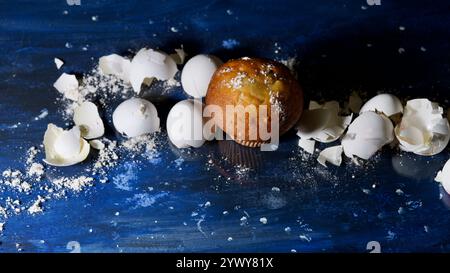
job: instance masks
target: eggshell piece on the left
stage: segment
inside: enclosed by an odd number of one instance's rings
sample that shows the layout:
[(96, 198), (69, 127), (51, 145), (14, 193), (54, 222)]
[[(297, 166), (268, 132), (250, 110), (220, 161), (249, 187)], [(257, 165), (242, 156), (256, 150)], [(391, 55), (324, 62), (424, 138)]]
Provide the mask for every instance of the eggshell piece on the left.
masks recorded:
[(90, 150), (90, 145), (81, 136), (79, 128), (76, 126), (69, 130), (65, 130), (53, 124), (49, 124), (45, 133), (43, 142), (45, 151), (45, 157), (44, 162), (50, 165), (57, 166), (68, 166), (76, 164), (87, 158)]

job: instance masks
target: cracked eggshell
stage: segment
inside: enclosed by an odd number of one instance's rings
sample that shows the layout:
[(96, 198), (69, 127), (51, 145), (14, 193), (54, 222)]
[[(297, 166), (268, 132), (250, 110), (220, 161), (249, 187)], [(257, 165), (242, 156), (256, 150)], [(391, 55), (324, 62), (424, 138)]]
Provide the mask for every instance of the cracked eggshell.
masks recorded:
[(133, 88), (136, 93), (140, 93), (142, 83), (144, 82), (145, 84), (150, 85), (153, 79), (164, 80), (162, 81), (173, 79), (178, 70), (174, 59), (165, 53), (161, 51), (150, 49), (143, 48), (135, 55), (131, 62), (129, 76), (131, 84)]
[(320, 152), (318, 157), (317, 160), (320, 164), (326, 167), (327, 167), (326, 162), (328, 162), (336, 166), (340, 166), (342, 162), (342, 155), (343, 149), (341, 145), (330, 147), (329, 147)]
[(352, 158), (355, 156), (367, 160), (385, 145), (393, 141), (394, 137), (393, 132), (393, 126), (391, 121), (383, 115), (380, 115), (374, 112), (364, 112), (353, 121), (349, 126), (346, 135), (343, 137), (342, 142), (343, 149), (346, 156)]
[(78, 86), (79, 88), (79, 83), (75, 75), (67, 74), (68, 73), (63, 73), (57, 80), (53, 85), (55, 89), (59, 92), (63, 94), (66, 98), (75, 101), (77, 101), (79, 97)]
[(309, 109), (303, 112), (297, 127), (297, 135), (303, 139), (312, 139), (324, 143), (332, 142), (338, 139), (343, 133), (352, 120), (352, 114), (348, 116), (339, 116), (340, 107), (338, 101), (333, 101), (327, 102), (323, 105), (318, 104), (317, 102), (311, 101), (310, 104)]
[(65, 130), (53, 124), (49, 124), (45, 133), (43, 142), (45, 150), (45, 156), (44, 162), (50, 165), (57, 166), (68, 166), (76, 164), (86, 159), (90, 150), (90, 146), (87, 141), (82, 138), (80, 133), (80, 129), (76, 126), (69, 130)]
[(438, 104), (432, 102), (427, 99), (415, 99), (407, 102), (402, 120), (395, 128), (395, 134), (400, 143), (400, 149), (420, 155), (431, 156), (439, 153), (445, 149), (450, 139), (450, 130), (448, 120), (442, 116), (443, 110)]
[(200, 54), (193, 57), (184, 65), (181, 76), (181, 83), (184, 90), (187, 94), (195, 98), (202, 98), (206, 95), (209, 84), (212, 77), (214, 73), (223, 62), (215, 56), (209, 55)]
[(388, 117), (398, 114), (403, 113), (403, 106), (400, 100), (395, 96), (391, 94), (379, 94), (368, 101), (362, 106), (360, 110), (360, 114), (364, 112), (371, 111), (384, 114)]
[(85, 101), (78, 106), (74, 110), (74, 114), (73, 118), (75, 125), (79, 126), (81, 133), (82, 137), (86, 139), (91, 139), (101, 137), (104, 133), (104, 125), (102, 120), (99, 115), (97, 107), (93, 102)]
[(300, 147), (304, 150), (310, 154), (313, 154), (314, 152), (315, 146), (315, 142), (316, 141), (307, 139), (301, 138), (300, 138), (298, 142), (298, 146)]
[(450, 160), (448, 160), (445, 164), (442, 170), (438, 172), (435, 178), (435, 181), (440, 182), (447, 193), (450, 194)]
[(204, 144), (205, 140), (203, 136), (203, 128), (204, 122), (202, 113), (203, 103), (190, 99), (179, 102), (173, 106), (168, 115), (166, 125), (169, 138), (172, 143), (178, 148), (182, 148), (193, 147), (198, 148)]
[(126, 82), (130, 82), (130, 76), (129, 76), (131, 64), (130, 60), (126, 58), (116, 54), (112, 54), (110, 55), (104, 56), (99, 59), (99, 67), (101, 71), (105, 74), (110, 75), (108, 74), (114, 75)]
[(154, 132), (159, 130), (160, 122), (157, 111), (156, 107), (150, 102), (146, 100), (138, 98), (132, 98), (123, 102), (117, 107), (113, 113), (113, 123), (116, 130), (123, 135), (129, 137), (134, 137), (145, 134)]

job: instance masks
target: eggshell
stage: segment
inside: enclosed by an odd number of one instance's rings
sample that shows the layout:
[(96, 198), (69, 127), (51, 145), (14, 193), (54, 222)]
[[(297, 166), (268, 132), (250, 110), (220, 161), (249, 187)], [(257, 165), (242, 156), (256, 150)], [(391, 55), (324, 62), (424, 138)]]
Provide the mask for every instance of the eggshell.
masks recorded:
[(101, 141), (97, 139), (93, 139), (95, 140), (90, 140), (89, 143), (91, 146), (93, 148), (97, 150), (103, 150), (105, 148), (105, 144)]
[(312, 139), (324, 143), (328, 143), (337, 140), (343, 133), (352, 120), (352, 114), (348, 116), (340, 116), (339, 113), (340, 109), (338, 101), (333, 101), (327, 102), (323, 105), (318, 104), (317, 102), (311, 101), (310, 103), (309, 110), (304, 110), (296, 128), (298, 129), (297, 134), (301, 139)]
[(360, 114), (364, 112), (371, 111), (385, 114), (388, 118), (389, 117), (403, 112), (403, 106), (400, 100), (396, 96), (389, 94), (379, 94), (368, 101), (362, 106), (360, 110)]
[(193, 147), (197, 148), (203, 145), (205, 141), (203, 134), (203, 125), (202, 104), (201, 102), (189, 99), (190, 100), (184, 100), (179, 102), (173, 106), (168, 115), (166, 127), (170, 141), (178, 148), (182, 148)]
[(448, 120), (442, 116), (443, 110), (438, 104), (432, 102), (427, 99), (415, 99), (407, 102), (404, 114), (402, 118), (401, 123), (396, 126), (395, 130), (395, 134), (400, 143), (400, 149), (420, 155), (424, 155), (429, 156), (437, 154), (444, 150), (450, 139), (450, 129)]
[(302, 138), (300, 138), (298, 142), (298, 146), (300, 147), (307, 152), (311, 154), (315, 153), (314, 152), (315, 145), (315, 141), (313, 140), (306, 139)]
[(330, 147), (329, 147), (320, 152), (318, 157), (317, 160), (320, 164), (326, 167), (327, 167), (326, 162), (330, 162), (332, 164), (336, 166), (340, 166), (342, 162), (342, 155), (343, 149), (341, 145)]
[(61, 59), (57, 58), (54, 58), (54, 61), (56, 66), (58, 70), (64, 65), (64, 63)]
[(435, 181), (440, 182), (447, 193), (450, 194), (450, 160), (448, 160), (441, 171), (438, 172), (436, 178), (435, 176)]
[(75, 101), (77, 101), (79, 97), (79, 94), (78, 89), (79, 85), (78, 81), (74, 75), (63, 73), (57, 80), (54, 84), (53, 86), (68, 99)]
[(116, 54), (112, 54), (110, 55), (104, 56), (99, 59), (99, 67), (101, 71), (105, 74), (111, 74), (116, 76), (126, 82), (130, 82), (130, 76), (129, 76), (131, 64), (131, 61), (128, 59), (123, 57)]
[(78, 106), (74, 110), (74, 114), (73, 119), (75, 124), (80, 127), (82, 137), (86, 139), (91, 139), (101, 137), (104, 133), (104, 126), (103, 122), (100, 117), (98, 111), (97, 106), (91, 102), (85, 101)]
[(343, 137), (342, 142), (343, 149), (346, 156), (352, 158), (356, 156), (363, 159), (368, 159), (372, 156), (385, 145), (393, 141), (394, 138), (393, 133), (393, 126), (391, 121), (383, 115), (380, 115), (374, 112), (364, 112), (353, 121), (349, 126), (346, 135)]
[(154, 132), (159, 130), (160, 120), (158, 117), (157, 109), (155, 107), (152, 103), (146, 100), (138, 98), (132, 98), (123, 102), (117, 107), (113, 113), (113, 124), (117, 131), (125, 136), (130, 137), (134, 137), (145, 134)]
[(47, 164), (55, 166), (68, 166), (73, 165), (82, 161), (88, 156), (90, 150), (90, 146), (81, 136), (79, 127), (76, 126), (69, 130), (64, 130), (58, 127), (53, 124), (49, 124), (45, 133), (43, 142), (45, 151), (46, 158), (44, 160)]
[(207, 92), (208, 86), (212, 77), (214, 73), (221, 64), (222, 66), (222, 61), (215, 56), (200, 54), (202, 55), (197, 55), (188, 60), (183, 69), (181, 76), (181, 80), (182, 86), (186, 93), (191, 96), (195, 98), (201, 98), (205, 96)]
[(140, 93), (142, 83), (149, 85), (152, 81), (155, 78), (159, 80), (169, 80), (174, 77), (178, 70), (174, 59), (165, 53), (161, 51), (150, 49), (143, 48), (135, 55), (131, 62), (129, 76), (131, 84), (133, 88), (136, 93)]

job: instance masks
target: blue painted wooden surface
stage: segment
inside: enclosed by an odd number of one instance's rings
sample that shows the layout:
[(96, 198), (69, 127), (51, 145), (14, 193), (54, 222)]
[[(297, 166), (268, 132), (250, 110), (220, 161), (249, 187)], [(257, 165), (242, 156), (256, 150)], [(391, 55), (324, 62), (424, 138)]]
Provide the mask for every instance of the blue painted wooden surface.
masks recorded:
[[(7, 227), (0, 237), (0, 252), (16, 251), (16, 242), (26, 251), (67, 252), (66, 246), (69, 241), (79, 241), (82, 251), (133, 252), (274, 252), (349, 251), (364, 252), (368, 241), (379, 241), (384, 252), (434, 251), (447, 253), (450, 249), (450, 216), (445, 195), (440, 200), (440, 186), (432, 180), (449, 156), (448, 149), (439, 155), (427, 158), (385, 150), (363, 168), (354, 167), (348, 161), (341, 167), (321, 168), (313, 158), (304, 160), (296, 144), (296, 137), (292, 134), (283, 138), (279, 152), (267, 153), (241, 148), (241, 153), (250, 153), (257, 167), (244, 175), (237, 173), (233, 164), (221, 159), (223, 152), (237, 147), (209, 143), (182, 161), (179, 153), (168, 146), (160, 151), (159, 162), (145, 162), (138, 166), (123, 161), (109, 175), (112, 183), (100, 184), (77, 196), (45, 203), (45, 213), (34, 217), (25, 213), (8, 219)], [(27, 147), (41, 143), (47, 122), (62, 123), (57, 106), (54, 102), (57, 95), (52, 85), (61, 72), (55, 69), (53, 58), (58, 56), (67, 62), (62, 71), (83, 73), (91, 69), (100, 56), (149, 46), (171, 51), (182, 43), (189, 54), (212, 53), (224, 59), (247, 55), (282, 59), (296, 55), (301, 62), (297, 69), (307, 97), (345, 100), (352, 89), (364, 90), (371, 94), (384, 90), (406, 98), (425, 96), (438, 101), (447, 108), (450, 83), (450, 6), (444, 0), (426, 4), (419, 1), (381, 1), (381, 6), (370, 6), (364, 0), (308, 1), (81, 1), (81, 6), (70, 6), (64, 1), (2, 1), (0, 8), (0, 170), (10, 167), (23, 168), (23, 158)], [(44, 107), (50, 111), (48, 117), (39, 121), (32, 120)], [(127, 182), (131, 190), (120, 189), (113, 182), (115, 178)], [(76, 173), (82, 166), (53, 171)], [(248, 225), (241, 225), (240, 218), (248, 214)], [(18, 122), (25, 124), (13, 130), (7, 128)], [(176, 92), (173, 99), (183, 99), (183, 92)], [(267, 225), (260, 224), (260, 217), (267, 217)], [(406, 194), (400, 197), (395, 191), (400, 188)], [(404, 48), (405, 52), (399, 55), (398, 48)], [(98, 16), (98, 21), (92, 21), (91, 16)], [(363, 193), (363, 189), (370, 189), (370, 194)], [(209, 208), (200, 205), (211, 202)], [(405, 213), (397, 213), (401, 206)], [(64, 47), (68, 41), (72, 48)]]

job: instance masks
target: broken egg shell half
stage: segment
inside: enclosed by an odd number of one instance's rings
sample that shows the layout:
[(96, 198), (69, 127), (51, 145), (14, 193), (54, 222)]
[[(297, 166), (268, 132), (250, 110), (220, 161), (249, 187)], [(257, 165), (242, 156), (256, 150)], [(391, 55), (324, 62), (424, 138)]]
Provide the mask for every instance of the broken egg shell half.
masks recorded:
[(130, 80), (129, 72), (130, 74), (131, 61), (128, 59), (119, 55), (115, 54), (109, 54), (111, 55), (104, 56), (99, 59), (99, 67), (102, 72), (103, 73), (107, 75), (114, 75), (126, 82), (128, 83)]
[(195, 98), (201, 98), (206, 96), (207, 90), (211, 79), (214, 73), (223, 63), (220, 59), (211, 55), (207, 55), (201, 54), (193, 57), (184, 65), (181, 76), (181, 83), (184, 90), (187, 94)]
[(189, 99), (178, 102), (178, 103), (173, 106), (168, 115), (166, 125), (169, 138), (172, 143), (178, 148), (184, 148), (193, 147), (197, 148), (203, 145), (205, 141), (203, 135), (204, 121), (202, 113), (203, 105), (200, 101)]
[(447, 193), (450, 194), (450, 160), (448, 160), (445, 164), (442, 170), (438, 172), (435, 178), (435, 181), (440, 182)]
[(442, 117), (443, 109), (438, 104), (432, 102), (427, 99), (415, 99), (407, 102), (402, 120), (395, 128), (395, 134), (400, 144), (400, 149), (408, 152), (412, 152), (419, 155), (430, 156), (437, 154), (444, 150), (450, 139), (450, 131), (448, 119)]
[(400, 100), (395, 96), (391, 94), (379, 94), (368, 101), (362, 106), (360, 110), (360, 114), (369, 111), (386, 114), (387, 118), (403, 112), (403, 106)]
[(327, 143), (335, 141), (342, 135), (352, 119), (352, 114), (348, 116), (339, 116), (340, 107), (338, 101), (333, 101), (327, 102), (323, 105), (318, 104), (317, 102), (311, 101), (310, 103), (309, 110), (305, 110), (302, 114), (297, 126), (297, 135), (302, 139), (313, 139), (323, 143)]
[(81, 132), (81, 136), (86, 139), (91, 139), (101, 137), (105, 131), (103, 122), (99, 115), (97, 107), (93, 102), (85, 101), (78, 106), (74, 110), (74, 114), (73, 118), (75, 125), (79, 126)]
[(367, 160), (385, 145), (393, 141), (394, 139), (392, 122), (385, 116), (372, 112), (364, 112), (359, 116), (349, 125), (348, 130), (341, 143), (342, 143), (343, 149), (346, 156), (352, 158), (355, 156)]
[(142, 48), (144, 49), (139, 50), (132, 60), (131, 62), (129, 76), (131, 85), (136, 93), (140, 93), (142, 83), (144, 83), (149, 86), (154, 78), (160, 80), (168, 80), (173, 79), (178, 70), (174, 59), (165, 53), (161, 51), (150, 49)]
[(159, 119), (156, 107), (149, 101), (139, 98), (131, 98), (123, 102), (114, 110), (112, 118), (115, 129), (124, 136), (129, 137), (134, 137), (149, 133), (152, 133), (159, 130), (160, 124), (160, 119)]
[(45, 133), (43, 142), (45, 150), (45, 156), (44, 162), (50, 165), (57, 166), (68, 166), (76, 164), (86, 159), (90, 150), (90, 146), (87, 141), (82, 138), (80, 133), (80, 129), (76, 126), (69, 130), (65, 130), (53, 124), (49, 124)]
[(68, 73), (63, 73), (57, 80), (53, 85), (55, 89), (59, 92), (64, 95), (64, 97), (71, 100), (76, 101), (79, 99), (79, 93), (78, 91), (79, 83), (75, 75), (67, 74)]

